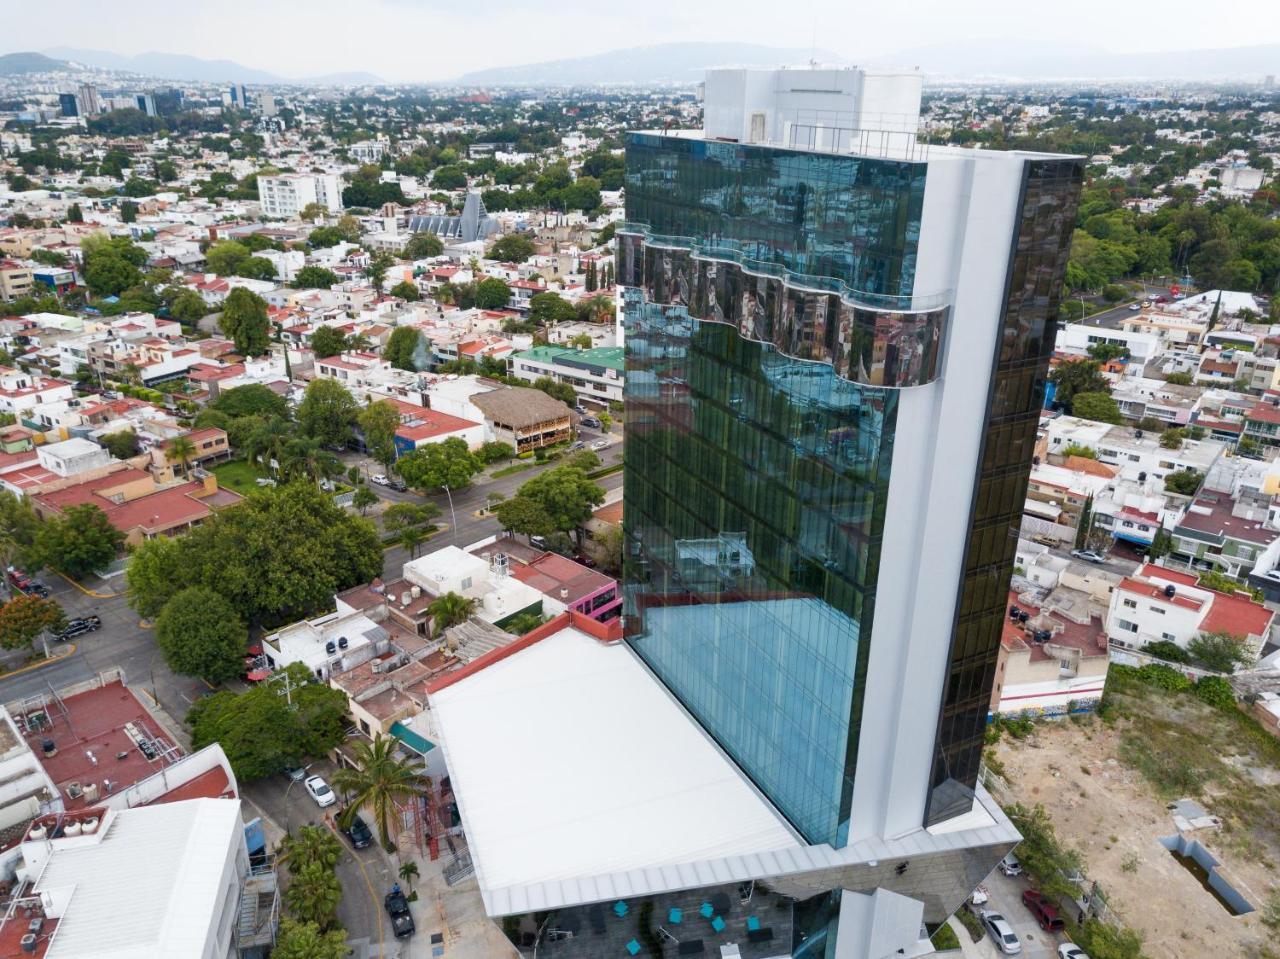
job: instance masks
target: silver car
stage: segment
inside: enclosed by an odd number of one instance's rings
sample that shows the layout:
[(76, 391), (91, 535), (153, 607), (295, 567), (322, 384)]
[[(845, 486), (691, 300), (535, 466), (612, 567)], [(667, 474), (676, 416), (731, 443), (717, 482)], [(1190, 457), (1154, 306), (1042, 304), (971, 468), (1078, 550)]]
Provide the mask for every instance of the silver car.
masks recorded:
[(980, 915), (981, 921), (1001, 953), (1005, 955), (1016, 955), (1021, 953), (1022, 949), (1020, 940), (1009, 923), (1001, 914), (991, 911), (983, 911)]
[(1057, 951), (1058, 959), (1089, 959), (1088, 955), (1078, 946), (1073, 943), (1065, 943), (1058, 946)]

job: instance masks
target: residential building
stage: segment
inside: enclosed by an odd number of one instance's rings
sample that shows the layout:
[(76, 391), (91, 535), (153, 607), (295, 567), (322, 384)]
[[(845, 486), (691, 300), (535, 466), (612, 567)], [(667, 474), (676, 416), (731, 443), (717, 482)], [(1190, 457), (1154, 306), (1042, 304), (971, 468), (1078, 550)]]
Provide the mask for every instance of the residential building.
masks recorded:
[(519, 453), (558, 444), (570, 438), (572, 434), (572, 411), (562, 402), (539, 390), (519, 387), (506, 387), (471, 396), (471, 402), (483, 413), (489, 436), (495, 441), (508, 443)]
[(309, 204), (317, 203), (333, 214), (342, 210), (342, 178), (336, 174), (309, 174), (289, 173), (258, 177), (259, 199), (264, 216), (277, 219), (296, 219)]
[(1234, 578), (1243, 578), (1255, 565), (1268, 548), (1280, 538), (1280, 531), (1271, 519), (1273, 497), (1256, 490), (1241, 489), (1234, 495), (1230, 492), (1209, 488), (1207, 483), (1189, 505), (1172, 530), (1172, 555), (1180, 561), (1197, 568), (1222, 572)]
[(1090, 347), (1105, 344), (1119, 346), (1129, 350), (1131, 359), (1139, 368), (1160, 354), (1162, 346), (1158, 335), (1149, 332), (1129, 331), (1077, 323), (1063, 326), (1057, 334), (1056, 349), (1064, 354), (1074, 357), (1088, 357)]
[(1102, 617), (1085, 606), (1082, 620), (1064, 614), (1046, 603), (1037, 603), (1031, 593), (1019, 593), (1011, 590), (1009, 594), (1009, 612), (1002, 631), (1001, 648), (991, 706), (992, 714), (1016, 716), (1056, 716), (1091, 711), (1102, 698), (1109, 661), (1109, 647)]
[(1247, 440), (1261, 447), (1271, 447), (1280, 446), (1280, 390), (1268, 390), (1244, 414), (1241, 441)]
[[(624, 303), (627, 420), (625, 631), (569, 611), (503, 650), (428, 686), (482, 899), (523, 954), (549, 959), (621, 952), (642, 916), (714, 904), (699, 940), (750, 956), (878, 957), (922, 950), (921, 928), (945, 921), (1018, 836), (977, 780), (1006, 613), (1006, 602), (1084, 158), (919, 145), (920, 75), (815, 69), (708, 71), (702, 129), (628, 134), (625, 222), (618, 227), (617, 281)], [(533, 763), (519, 802), (509, 802), (509, 768), (538, 741), (591, 763)], [(541, 934), (571, 920), (587, 931), (569, 938)], [(718, 916), (750, 893), (755, 926), (743, 908)]]
[(12, 301), (32, 294), (34, 281), (32, 270), (28, 265), (11, 260), (0, 259), (0, 300)]
[(1072, 447), (1083, 447), (1094, 451), (1099, 462), (1116, 468), (1120, 479), (1143, 483), (1150, 479), (1162, 480), (1171, 473), (1189, 470), (1205, 475), (1222, 455), (1226, 448), (1222, 442), (1213, 439), (1183, 440), (1177, 450), (1163, 446), (1158, 433), (1066, 416), (1057, 416), (1048, 420), (1045, 427), (1047, 438), (1046, 450), (1051, 455), (1063, 455)]
[(114, 526), (124, 534), (126, 544), (131, 545), (159, 535), (176, 535), (204, 521), (215, 510), (240, 503), (243, 497), (231, 490), (219, 488), (216, 475), (196, 473), (189, 479), (162, 484), (149, 472), (119, 464), (120, 468), (76, 482), (54, 484), (57, 474), (49, 473), (50, 480), (44, 485), (54, 487), (30, 496), (36, 512), (43, 517), (58, 515), (71, 506), (89, 504), (98, 506)]
[(1147, 563), (1132, 576), (1123, 579), (1113, 592), (1108, 612), (1106, 628), (1109, 641), (1122, 647), (1140, 649), (1153, 642), (1164, 641), (1186, 648), (1193, 639), (1209, 633), (1225, 634), (1239, 641), (1251, 660), (1256, 660), (1269, 640), (1276, 612), (1242, 592), (1229, 594), (1201, 587), (1195, 575)]
[(110, 453), (104, 448), (89, 440), (77, 437), (40, 447), (37, 451), (40, 465), (60, 477), (66, 478), (97, 470), (111, 464), (113, 459)]
[(581, 399), (602, 404), (622, 401), (625, 382), (624, 352), (622, 347), (601, 347), (582, 350), (573, 348), (544, 345), (514, 354), (510, 359), (511, 375), (532, 382), (544, 377), (573, 386)]

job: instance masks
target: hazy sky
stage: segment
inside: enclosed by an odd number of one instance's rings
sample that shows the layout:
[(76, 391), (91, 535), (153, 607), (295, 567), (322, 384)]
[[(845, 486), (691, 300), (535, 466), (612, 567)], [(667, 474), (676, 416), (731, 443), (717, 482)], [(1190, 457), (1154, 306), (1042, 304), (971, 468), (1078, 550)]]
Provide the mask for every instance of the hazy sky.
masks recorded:
[(494, 0), (472, 3), (431, 0), (217, 0), (208, 4), (177, 0), (61, 0), (53, 6), (24, 0), (0, 0), (3, 24), (0, 52), (68, 46), (132, 54), (154, 50), (230, 60), (290, 77), (363, 69), (393, 81), (443, 80), (474, 69), (580, 56), (651, 43), (728, 40), (797, 47), (817, 46), (851, 58), (877, 59), (917, 47), (971, 40), (1007, 39), (1033, 45), (1098, 46), (1121, 53), (1280, 42), (1280, 19), (1275, 0), (1228, 0), (1207, 6), (1200, 0), (1071, 0), (1059, 3), (1012, 0), (655, 0), (586, 4), (547, 0)]

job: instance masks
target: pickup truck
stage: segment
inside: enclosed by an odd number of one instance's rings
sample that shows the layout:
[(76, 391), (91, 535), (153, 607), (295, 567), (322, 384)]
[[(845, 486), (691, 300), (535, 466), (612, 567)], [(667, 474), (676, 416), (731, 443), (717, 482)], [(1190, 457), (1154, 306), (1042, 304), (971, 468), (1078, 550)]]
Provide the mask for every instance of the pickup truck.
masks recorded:
[(407, 900), (397, 883), (384, 898), (384, 906), (391, 920), (394, 934), (396, 938), (404, 938), (414, 935), (415, 927), (409, 908)]

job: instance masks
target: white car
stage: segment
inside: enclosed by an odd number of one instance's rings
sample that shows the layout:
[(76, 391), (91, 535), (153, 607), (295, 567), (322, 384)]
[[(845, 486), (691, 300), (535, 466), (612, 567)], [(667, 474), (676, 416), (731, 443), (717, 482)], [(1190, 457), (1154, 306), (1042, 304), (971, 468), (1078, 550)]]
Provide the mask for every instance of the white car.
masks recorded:
[(1011, 852), (1001, 859), (997, 867), (1003, 875), (1013, 877), (1022, 875), (1022, 868), (1020, 862)]
[(983, 911), (980, 915), (981, 921), (1001, 953), (1005, 955), (1018, 955), (1021, 951), (1021, 941), (1008, 922), (1001, 914), (990, 911)]
[(598, 451), (606, 449), (612, 444), (607, 440), (602, 439), (593, 442), (590, 446), (591, 450)]
[(334, 805), (338, 798), (323, 778), (316, 774), (307, 778), (304, 783), (306, 791), (317, 804), (322, 808)]
[(1086, 953), (1078, 946), (1073, 943), (1065, 943), (1058, 946), (1057, 951), (1058, 959), (1089, 959)]
[(370, 477), (370, 481), (376, 485), (385, 486), (389, 486), (390, 482), (387, 476), (384, 474), (378, 473), (380, 474), (374, 474)]

